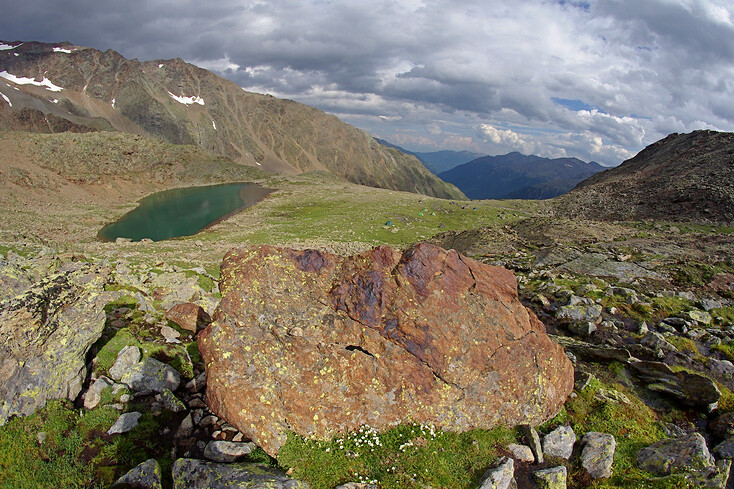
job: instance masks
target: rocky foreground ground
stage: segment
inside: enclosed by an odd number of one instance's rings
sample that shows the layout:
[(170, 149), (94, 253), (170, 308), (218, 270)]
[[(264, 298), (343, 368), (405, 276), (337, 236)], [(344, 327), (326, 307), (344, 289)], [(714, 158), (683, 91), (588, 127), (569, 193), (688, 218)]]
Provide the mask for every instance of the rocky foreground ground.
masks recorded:
[[(269, 413), (252, 393), (266, 384), (250, 385), (247, 400), (238, 408), (262, 418), (238, 418), (211, 401), (206, 367), (197, 347), (197, 337), (214, 319), (225, 325), (250, 321), (273, 324), (273, 340), (295, 344), (312, 338), (306, 317), (290, 316), (285, 303), (280, 317), (263, 318), (278, 304), (273, 281), (260, 299), (271, 302), (231, 313), (242, 304), (235, 281), (220, 291), (219, 279), (202, 268), (106, 260), (75, 253), (63, 253), (42, 245), (5, 247), (0, 267), (2, 387), (0, 451), (30, 436), (29, 457), (54, 462), (61, 444), (55, 426), (42, 423), (60, 412), (79, 423), (61, 433), (67, 438), (76, 433), (81, 449), (72, 453), (88, 481), (67, 487), (106, 486), (132, 487), (362, 487), (534, 487), (727, 487), (734, 443), (734, 283), (731, 234), (710, 228), (688, 229), (670, 224), (638, 223), (636, 235), (606, 230), (611, 239), (587, 239), (594, 225), (572, 237), (543, 220), (521, 223), (485, 239), (453, 233), (435, 239), (449, 241), (478, 259), (516, 271), (520, 298), (543, 322), (550, 338), (563, 347), (574, 368), (575, 387), (556, 418), (501, 435), (493, 456), (464, 468), (471, 475), (455, 485), (439, 481), (444, 438), (441, 419), (401, 419), (410, 428), (382, 431), (368, 425), (343, 427), (347, 432), (328, 441), (327, 431), (316, 431), (319, 400), (309, 400), (305, 439), (286, 442), (280, 451), (266, 447), (278, 462), (257, 446), (257, 430), (273, 429), (277, 438), (297, 430), (294, 411), (298, 392), (261, 398), (279, 405)], [(368, 334), (358, 332), (379, 307), (390, 307), (374, 284), (380, 268), (354, 268), (340, 295), (328, 297), (354, 319), (355, 334), (340, 351), (326, 350), (335, 360), (371, 365), (382, 348)], [(292, 252), (306, 275), (343, 259), (319, 253)], [(217, 353), (208, 347), (207, 362), (222, 361), (255, 345), (221, 330), (231, 344)], [(413, 473), (402, 457), (435, 448), (434, 465), (424, 473)], [(6, 453), (0, 459), (5, 485), (23, 479), (11, 469), (22, 462)], [(274, 359), (248, 355), (244, 369), (284, 370)], [(445, 255), (424, 256), (421, 263), (448, 281)], [(409, 342), (423, 334), (415, 321), (399, 331), (407, 353), (419, 351)], [(433, 365), (437, 384), (461, 384), (448, 365)], [(381, 445), (390, 445), (395, 454), (368, 465), (369, 453), (391, 453)], [(304, 375), (294, 383), (304, 394), (315, 392)], [(407, 267), (404, 281), (417, 285), (415, 268)], [(375, 400), (384, 404), (384, 386), (374, 387)], [(356, 471), (325, 474), (342, 463)], [(214, 314), (223, 296), (230, 313)], [(223, 375), (239, 382), (240, 373), (219, 371), (219, 384)], [(334, 383), (320, 395), (351, 388)], [(462, 311), (478, 306), (472, 295), (467, 305), (455, 304)], [(310, 288), (294, 283), (293, 293), (307, 293)], [(120, 244), (127, 252), (140, 244)], [(416, 363), (432, 365), (428, 355)], [(314, 433), (327, 441), (308, 441)]]

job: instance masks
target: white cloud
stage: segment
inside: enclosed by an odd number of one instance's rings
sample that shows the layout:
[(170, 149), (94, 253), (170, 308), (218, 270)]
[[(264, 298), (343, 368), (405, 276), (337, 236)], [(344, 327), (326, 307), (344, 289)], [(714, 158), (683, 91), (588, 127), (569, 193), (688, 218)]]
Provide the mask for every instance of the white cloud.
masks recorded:
[[(151, 0), (132, 10), (124, 4), (90, 6), (89, 1), (71, 0), (62, 12), (32, 7), (33, 2), (15, 2), (4, 9), (0, 29), (8, 39), (66, 39), (104, 49), (113, 48), (138, 59), (182, 58), (225, 75), (248, 90), (265, 92), (311, 104), (378, 134), (412, 134), (442, 145), (448, 136), (469, 137), (486, 151), (515, 147), (582, 157), (596, 155), (612, 163), (675, 130), (681, 132), (707, 126), (734, 132), (734, 31), (734, 6), (730, 0), (605, 0), (569, 1), (527, 0), (510, 4), (501, 0), (418, 0), (378, 3), (362, 0), (293, 0), (197, 2), (186, 0), (172, 12), (168, 1)], [(553, 99), (576, 100), (588, 106), (582, 110), (559, 106)], [(475, 129), (489, 123), (496, 131), (514, 131), (490, 135)]]

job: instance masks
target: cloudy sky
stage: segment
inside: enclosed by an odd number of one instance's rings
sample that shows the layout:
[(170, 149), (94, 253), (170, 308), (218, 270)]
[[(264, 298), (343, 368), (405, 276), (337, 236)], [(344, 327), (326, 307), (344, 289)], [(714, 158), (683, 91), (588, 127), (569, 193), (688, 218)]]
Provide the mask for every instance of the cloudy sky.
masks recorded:
[(554, 157), (572, 156), (613, 166), (667, 134), (705, 128), (734, 131), (734, 3), (730, 0), (398, 0), (118, 0), (0, 1), (0, 40), (66, 41), (103, 50), (112, 48), (129, 58), (146, 60), (178, 57), (223, 75), (249, 90), (268, 93), (316, 106), (379, 137), (413, 150), (466, 149), (490, 155), (517, 151)]

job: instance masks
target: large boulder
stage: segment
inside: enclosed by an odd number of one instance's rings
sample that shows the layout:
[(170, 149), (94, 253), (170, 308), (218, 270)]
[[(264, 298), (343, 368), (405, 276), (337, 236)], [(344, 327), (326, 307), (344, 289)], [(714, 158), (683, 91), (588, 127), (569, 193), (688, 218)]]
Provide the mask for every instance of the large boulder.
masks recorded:
[(83, 263), (75, 263), (35, 284), (24, 292), (0, 304), (0, 426), (12, 415), (27, 415), (44, 406), (47, 400), (62, 398), (75, 399), (81, 391), (86, 373), (86, 358), (90, 348), (101, 336), (105, 323), (104, 306), (116, 297), (117, 293), (103, 291), (107, 272), (92, 265)]
[(560, 346), (549, 339), (541, 322), (519, 302), (515, 276), (506, 269), (485, 265), (434, 245), (420, 244), (402, 253), (385, 246), (346, 259), (312, 250), (300, 251), (264, 246), (230, 251), (223, 260), (221, 278), (222, 299), (212, 324), (199, 335), (199, 347), (207, 368), (207, 398), (211, 409), (272, 455), (285, 443), (287, 431), (320, 438), (368, 425), (380, 430), (403, 422), (432, 423), (443, 429), (490, 428), (497, 425), (538, 424), (556, 414), (573, 388), (573, 367)]
[(697, 432), (691, 434), (660, 441), (639, 451), (637, 461), (639, 467), (659, 476), (664, 476), (679, 471), (698, 471), (715, 467), (715, 460), (709, 451), (703, 436)]

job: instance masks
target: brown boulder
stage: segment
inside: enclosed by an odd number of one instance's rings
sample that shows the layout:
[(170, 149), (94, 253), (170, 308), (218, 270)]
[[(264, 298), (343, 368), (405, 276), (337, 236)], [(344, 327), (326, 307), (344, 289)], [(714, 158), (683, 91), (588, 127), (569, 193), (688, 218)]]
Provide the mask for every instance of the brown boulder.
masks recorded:
[(191, 303), (182, 303), (174, 306), (165, 313), (165, 318), (175, 323), (183, 329), (196, 333), (204, 328), (211, 323), (211, 319), (208, 313), (199, 305)]
[(541, 322), (519, 302), (515, 276), (506, 269), (485, 265), (434, 245), (420, 244), (402, 253), (385, 246), (346, 259), (312, 250), (300, 251), (264, 246), (230, 251), (223, 260), (221, 278), (222, 299), (211, 325), (200, 334), (199, 345), (207, 370), (207, 397), (211, 408), (273, 456), (285, 442), (287, 431), (323, 438), (366, 425), (381, 429), (407, 422), (430, 423), (447, 430), (490, 428), (498, 425), (539, 424), (556, 414), (573, 388), (573, 367), (560, 346), (549, 339)]

